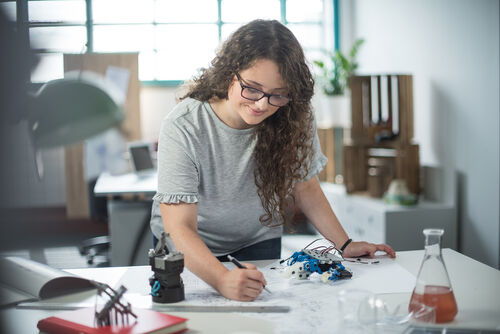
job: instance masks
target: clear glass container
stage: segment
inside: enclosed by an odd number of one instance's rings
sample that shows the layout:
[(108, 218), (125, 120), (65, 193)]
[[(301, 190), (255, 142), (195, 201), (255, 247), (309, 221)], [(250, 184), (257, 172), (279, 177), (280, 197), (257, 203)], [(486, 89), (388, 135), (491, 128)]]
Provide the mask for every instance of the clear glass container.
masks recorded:
[(457, 305), (446, 268), (441, 251), (441, 238), (444, 233), (443, 229), (424, 229), (423, 233), (425, 236), (425, 255), (418, 274), (414, 290), (410, 300), (409, 309), (410, 312), (415, 312), (422, 308), (422, 304), (431, 307), (435, 309), (435, 322), (440, 323), (449, 322), (453, 320), (458, 311)]

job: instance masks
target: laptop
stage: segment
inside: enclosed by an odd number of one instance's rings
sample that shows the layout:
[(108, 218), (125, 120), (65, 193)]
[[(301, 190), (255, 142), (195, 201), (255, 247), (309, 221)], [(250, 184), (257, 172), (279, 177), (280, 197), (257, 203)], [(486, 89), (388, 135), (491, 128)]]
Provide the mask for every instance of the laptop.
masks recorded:
[(151, 149), (151, 144), (146, 142), (132, 142), (127, 144), (130, 157), (130, 161), (134, 172), (137, 176), (142, 176), (147, 177), (156, 174), (156, 169), (153, 161)]

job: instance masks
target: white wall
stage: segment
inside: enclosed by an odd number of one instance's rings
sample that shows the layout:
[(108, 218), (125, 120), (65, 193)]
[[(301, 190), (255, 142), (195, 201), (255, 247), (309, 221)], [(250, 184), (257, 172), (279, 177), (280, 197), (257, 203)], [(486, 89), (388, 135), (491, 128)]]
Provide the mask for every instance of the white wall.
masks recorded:
[(168, 112), (172, 110), (176, 103), (176, 97), (178, 97), (178, 87), (165, 87), (143, 86), (141, 89), (141, 127), (143, 139), (154, 142), (157, 141), (162, 119), (166, 116)]
[(341, 1), (342, 46), (348, 48), (354, 39), (361, 37), (366, 40), (359, 54), (360, 73), (411, 73), (414, 78), (415, 139), (421, 146), (421, 164), (441, 167), (445, 173), (444, 190), (445, 200), (456, 204), (458, 208), (459, 238), (460, 250), (467, 255), (492, 266), (500, 267), (499, 164), (499, 130), (500, 126), (499, 85), (499, 0), (493, 0), (377, 0)]

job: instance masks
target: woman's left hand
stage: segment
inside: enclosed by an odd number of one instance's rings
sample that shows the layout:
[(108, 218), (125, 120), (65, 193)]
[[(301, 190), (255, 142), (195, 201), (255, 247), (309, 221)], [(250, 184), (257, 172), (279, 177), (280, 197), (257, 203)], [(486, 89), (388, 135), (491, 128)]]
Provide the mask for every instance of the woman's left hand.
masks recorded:
[(371, 258), (373, 258), (376, 251), (383, 251), (387, 253), (391, 258), (395, 258), (395, 252), (393, 248), (388, 245), (384, 244), (374, 244), (363, 241), (357, 242), (353, 241), (344, 249), (343, 254), (344, 257), (358, 257), (367, 255)]

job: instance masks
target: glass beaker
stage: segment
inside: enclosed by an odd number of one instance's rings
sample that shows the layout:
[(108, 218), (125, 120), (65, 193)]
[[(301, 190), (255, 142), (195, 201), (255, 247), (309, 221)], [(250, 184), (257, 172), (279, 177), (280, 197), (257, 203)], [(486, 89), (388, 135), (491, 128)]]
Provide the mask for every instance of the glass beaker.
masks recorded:
[(458, 311), (457, 305), (446, 268), (442, 257), (441, 248), (441, 238), (444, 233), (444, 229), (424, 229), (423, 233), (425, 236), (425, 255), (418, 274), (414, 290), (410, 300), (409, 311), (414, 312), (421, 308), (422, 304), (431, 307), (435, 309), (435, 319), (437, 323), (449, 322), (453, 320)]

